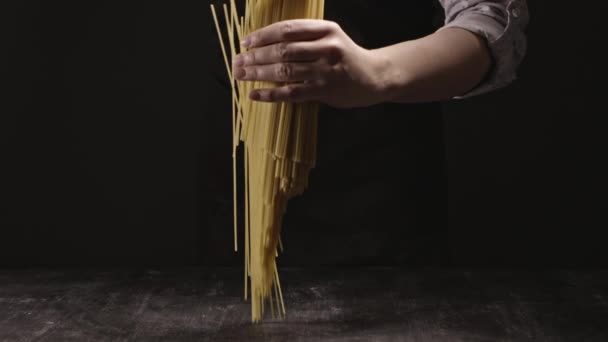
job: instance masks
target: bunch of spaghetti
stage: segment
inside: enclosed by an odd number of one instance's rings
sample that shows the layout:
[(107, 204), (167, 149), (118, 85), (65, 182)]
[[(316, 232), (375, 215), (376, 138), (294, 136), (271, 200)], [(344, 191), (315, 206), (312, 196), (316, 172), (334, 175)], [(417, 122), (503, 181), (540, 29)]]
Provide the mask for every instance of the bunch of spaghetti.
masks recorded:
[(237, 43), (244, 37), (263, 27), (282, 20), (307, 18), (312, 19), (323, 19), (324, 0), (246, 0), (244, 17), (238, 14), (235, 0), (231, 0), (229, 5), (223, 4), (223, 14), (226, 26), (224, 31), (220, 26), (217, 12), (212, 4), (211, 8), (232, 89), (233, 153), (234, 211), (234, 244), (237, 251), (237, 149), (243, 142), (244, 174), (245, 282), (245, 300), (250, 293), (253, 323), (264, 317), (265, 305), (269, 306), (273, 317), (284, 317), (285, 309), (276, 262), (279, 248), (283, 248), (280, 238), (281, 222), (289, 199), (303, 192), (307, 186), (309, 171), (315, 166), (317, 131), (318, 105), (313, 103), (265, 103), (250, 100), (248, 95), (254, 89), (277, 87), (282, 85), (265, 82), (247, 82), (234, 80), (229, 56), (236, 57), (238, 47), (240, 52), (247, 51)]

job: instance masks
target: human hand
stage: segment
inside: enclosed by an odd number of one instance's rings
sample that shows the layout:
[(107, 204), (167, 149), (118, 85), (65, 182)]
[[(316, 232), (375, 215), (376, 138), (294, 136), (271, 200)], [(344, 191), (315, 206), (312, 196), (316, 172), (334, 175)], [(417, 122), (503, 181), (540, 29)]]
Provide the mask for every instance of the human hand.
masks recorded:
[(302, 102), (315, 101), (342, 108), (368, 106), (382, 101), (382, 75), (385, 65), (373, 52), (356, 45), (336, 23), (323, 20), (298, 19), (279, 22), (261, 29), (244, 38), (241, 44), (250, 50), (237, 56), (233, 61), (234, 75), (237, 80), (277, 82), (278, 87), (270, 89), (254, 89), (249, 95), (252, 100), (268, 102)]

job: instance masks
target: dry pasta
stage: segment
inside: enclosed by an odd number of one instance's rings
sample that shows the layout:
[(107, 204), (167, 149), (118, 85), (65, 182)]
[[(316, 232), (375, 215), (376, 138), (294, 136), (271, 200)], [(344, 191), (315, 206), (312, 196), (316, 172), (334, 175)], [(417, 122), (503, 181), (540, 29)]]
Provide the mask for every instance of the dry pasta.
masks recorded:
[(230, 0), (229, 5), (223, 4), (224, 31), (220, 26), (218, 13), (212, 4), (211, 8), (227, 72), (232, 88), (234, 230), (234, 247), (237, 251), (237, 151), (242, 142), (244, 159), (244, 228), (245, 270), (244, 281), (245, 299), (251, 298), (252, 322), (258, 322), (264, 317), (265, 305), (270, 306), (272, 317), (284, 317), (286, 312), (276, 262), (278, 250), (283, 248), (280, 238), (282, 219), (289, 199), (303, 192), (307, 186), (309, 172), (315, 166), (317, 133), (318, 105), (314, 103), (263, 103), (250, 100), (248, 94), (254, 89), (275, 87), (280, 85), (266, 82), (247, 82), (234, 80), (229, 57), (237, 55), (237, 46), (243, 53), (246, 49), (238, 46), (238, 41), (250, 33), (268, 25), (283, 20), (304, 18), (323, 19), (324, 0), (246, 0), (244, 17), (238, 14), (235, 0)]

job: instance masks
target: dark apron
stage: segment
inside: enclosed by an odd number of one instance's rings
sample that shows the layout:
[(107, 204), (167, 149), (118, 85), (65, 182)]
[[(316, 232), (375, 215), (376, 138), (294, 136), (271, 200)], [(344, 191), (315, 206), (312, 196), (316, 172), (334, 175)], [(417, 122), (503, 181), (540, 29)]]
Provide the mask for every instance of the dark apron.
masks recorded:
[[(308, 192), (290, 202), (284, 222), (283, 235), (286, 251), (280, 259), (280, 264), (362, 264), (377, 265), (400, 264), (434, 264), (447, 262), (449, 258), (447, 247), (447, 198), (443, 125), (439, 104), (383, 104), (366, 108), (342, 110), (323, 107), (320, 114), (318, 166), (312, 172)], [(434, 5), (430, 0), (400, 1), (398, 5), (365, 1), (327, 1), (326, 19), (338, 22), (354, 41), (366, 48), (376, 48), (423, 36), (433, 32)]]

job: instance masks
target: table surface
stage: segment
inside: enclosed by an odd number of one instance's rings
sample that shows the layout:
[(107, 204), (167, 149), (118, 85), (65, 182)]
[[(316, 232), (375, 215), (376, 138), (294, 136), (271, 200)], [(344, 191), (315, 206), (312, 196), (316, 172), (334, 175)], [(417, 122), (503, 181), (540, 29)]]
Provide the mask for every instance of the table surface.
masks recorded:
[(569, 271), (565, 270), (501, 270), (354, 268), (281, 269), (281, 274), (287, 314), (286, 320), (268, 320), (261, 324), (250, 324), (250, 305), (242, 299), (243, 277), (241, 270), (228, 268), (206, 268), (148, 269), (0, 269), (0, 341), (316, 341), (493, 341), (497, 340), (520, 341), (608, 341), (608, 270)]

